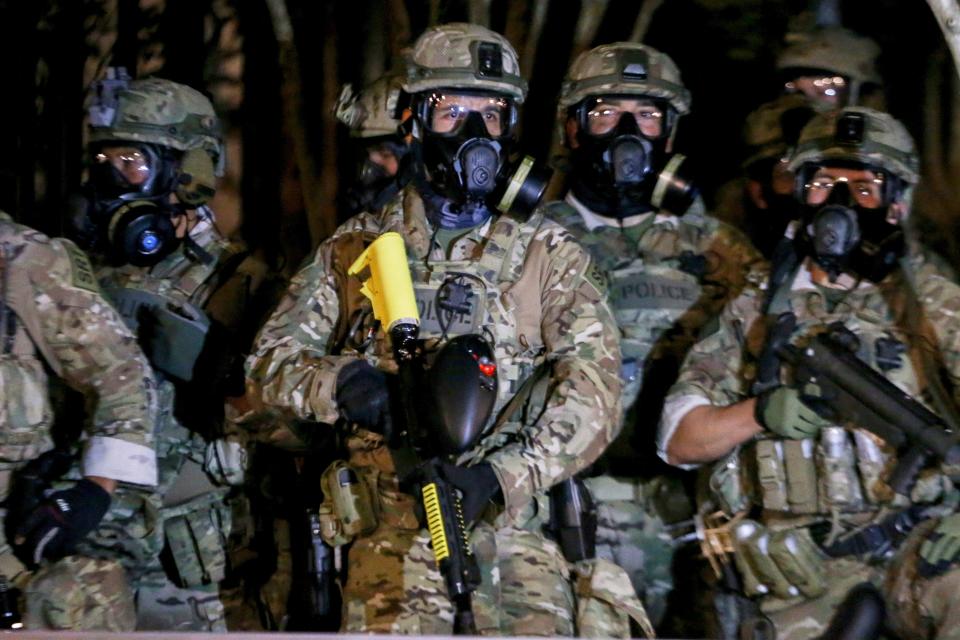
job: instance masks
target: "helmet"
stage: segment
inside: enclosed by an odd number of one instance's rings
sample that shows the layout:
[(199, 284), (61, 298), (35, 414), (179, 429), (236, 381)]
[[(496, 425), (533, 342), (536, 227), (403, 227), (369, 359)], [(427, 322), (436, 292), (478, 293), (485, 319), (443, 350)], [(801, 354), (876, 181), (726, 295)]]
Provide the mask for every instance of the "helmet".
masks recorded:
[(801, 94), (786, 94), (770, 102), (764, 104), (747, 116), (743, 131), (743, 138), (748, 150), (748, 156), (742, 167), (747, 168), (765, 160), (778, 160), (784, 157), (797, 141), (800, 131), (813, 115), (814, 111), (808, 99)]
[(680, 116), (689, 112), (691, 96), (682, 83), (679, 70), (670, 57), (648, 46), (626, 42), (619, 42), (600, 46), (580, 54), (572, 64), (562, 85), (559, 104), (561, 108), (568, 108), (580, 102), (589, 96), (614, 94), (646, 96), (665, 99)]
[(402, 79), (397, 74), (385, 74), (356, 94), (350, 84), (345, 85), (336, 104), (335, 111), (337, 119), (349, 128), (351, 137), (360, 138), (370, 138), (396, 135), (399, 122), (397, 111)]
[(168, 255), (180, 244), (172, 220), (185, 211), (203, 206), (215, 195), (217, 177), (223, 174), (224, 151), (217, 117), (211, 102), (199, 92), (187, 86), (158, 78), (131, 80), (123, 68), (108, 68), (106, 77), (94, 83), (89, 111), (90, 173), (83, 193), (72, 205), (71, 222), (74, 236), (85, 248), (106, 253), (119, 264), (127, 263), (139, 266), (153, 265)]
[(796, 149), (790, 160), (788, 168), (796, 173), (803, 165), (831, 161), (852, 161), (884, 169), (911, 186), (918, 181), (919, 164), (913, 139), (903, 125), (889, 114), (864, 107), (849, 107), (843, 110), (817, 115), (805, 126), (800, 135)]
[(875, 41), (843, 28), (830, 27), (816, 30), (800, 36), (797, 42), (789, 45), (781, 52), (776, 61), (776, 70), (782, 75), (806, 75), (812, 72), (823, 72), (843, 76), (851, 85), (851, 102), (858, 100), (862, 84), (881, 84), (882, 80), (875, 65), (880, 49)]
[(215, 166), (217, 176), (222, 176), (224, 155), (219, 121), (210, 100), (198, 91), (188, 86), (159, 78), (149, 78), (124, 82), (115, 88), (115, 94), (108, 96), (98, 92), (90, 109), (90, 142), (130, 141), (155, 144), (183, 152), (202, 150), (207, 153)]
[(482, 26), (465, 23), (452, 23), (429, 28), (415, 42), (407, 61), (407, 74), (402, 89), (411, 94), (438, 88), (454, 88), (470, 90), (484, 90), (506, 94), (521, 104), (527, 93), (527, 82), (521, 78), (518, 57), (513, 47), (506, 38)]

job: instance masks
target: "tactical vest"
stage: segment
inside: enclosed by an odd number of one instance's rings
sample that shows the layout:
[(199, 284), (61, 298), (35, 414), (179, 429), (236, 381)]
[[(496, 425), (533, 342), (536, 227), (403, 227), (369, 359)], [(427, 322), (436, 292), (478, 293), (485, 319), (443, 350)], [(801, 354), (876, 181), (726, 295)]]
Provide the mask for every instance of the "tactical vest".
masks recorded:
[(18, 463), (32, 459), (54, 447), (50, 432), (54, 416), (48, 389), (49, 380), (45, 363), (55, 372), (59, 371), (59, 366), (40, 330), (40, 319), (37, 315), (29, 276), (24, 270), (17, 268), (14, 242), (16, 238), (13, 226), (0, 217), (0, 497), (6, 497), (9, 474), (6, 470), (15, 468)]
[(577, 210), (565, 202), (554, 202), (546, 207), (546, 215), (566, 228), (590, 254), (607, 277), (610, 303), (620, 332), (623, 430), (605, 453), (605, 459), (618, 474), (636, 468), (636, 454), (646, 449), (650, 433), (655, 433), (661, 405), (686, 353), (695, 342), (702, 326), (719, 312), (719, 302), (729, 293), (710, 281), (708, 274), (715, 266), (716, 258), (705, 255), (701, 250), (703, 231), (695, 225), (679, 219), (675, 230), (656, 223), (653, 213), (639, 224), (624, 230), (610, 225), (590, 230)]
[[(227, 242), (215, 236), (213, 229), (209, 228), (196, 235), (196, 239), (202, 248), (216, 258), (208, 263), (189, 257), (182, 247), (150, 269), (128, 265), (118, 267), (98, 266), (97, 273), (104, 294), (114, 305), (130, 329), (137, 333), (140, 306), (144, 304), (171, 305), (191, 313), (202, 313), (224, 279), (221, 275), (224, 265), (235, 252)], [(163, 495), (177, 478), (186, 457), (203, 462), (205, 442), (178, 422), (173, 414), (175, 388), (169, 380), (159, 379), (158, 384), (158, 413), (156, 425), (156, 442), (159, 470), (158, 492)]]
[[(713, 468), (710, 479), (711, 491), (728, 513), (742, 512), (752, 504), (763, 508), (766, 517), (773, 518), (848, 516), (873, 512), (885, 505), (895, 504), (895, 496), (885, 481), (896, 463), (896, 450), (866, 430), (835, 425), (824, 428), (814, 439), (790, 440), (764, 433), (759, 438), (740, 447)], [(893, 303), (851, 309), (842, 302), (833, 310), (828, 312), (819, 293), (807, 291), (778, 292), (770, 309), (773, 316), (789, 309), (797, 315), (797, 328), (790, 342), (800, 347), (833, 322), (840, 321), (855, 334), (859, 342), (856, 356), (913, 397), (923, 399), (926, 385), (913, 351), (897, 317), (904, 312), (903, 299), (896, 285), (886, 284), (886, 300)], [(939, 470), (927, 469), (921, 473), (910, 497), (914, 504), (932, 503), (942, 499), (946, 484)], [(790, 287), (792, 278), (783, 285)]]

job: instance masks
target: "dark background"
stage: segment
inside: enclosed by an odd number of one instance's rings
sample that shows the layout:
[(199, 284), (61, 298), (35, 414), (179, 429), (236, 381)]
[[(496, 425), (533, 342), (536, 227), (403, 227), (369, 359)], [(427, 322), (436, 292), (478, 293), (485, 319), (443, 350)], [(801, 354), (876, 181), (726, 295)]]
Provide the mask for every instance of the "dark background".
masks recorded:
[[(778, 92), (772, 64), (788, 30), (811, 25), (825, 8), (840, 16), (843, 25), (876, 39), (884, 50), (879, 61), (890, 111), (910, 128), (922, 150), (924, 181), (917, 195), (917, 219), (939, 249), (957, 264), (956, 215), (960, 202), (955, 177), (960, 169), (954, 122), (957, 117), (956, 73), (933, 14), (923, 0), (894, 0), (811, 2), (804, 0), (447, 0), (0, 0), (0, 46), (5, 70), (0, 112), (0, 207), (25, 222), (53, 234), (61, 233), (64, 198), (82, 180), (84, 93), (106, 66), (122, 64), (140, 75), (154, 74), (191, 85), (211, 95), (227, 126), (229, 168), (214, 206), (226, 232), (241, 236), (281, 266), (291, 268), (345, 217), (339, 196), (354, 173), (347, 134), (333, 119), (332, 106), (342, 83), (365, 84), (399, 62), (402, 50), (429, 24), (473, 19), (505, 34), (517, 49), (531, 86), (522, 121), (525, 150), (543, 158), (556, 152), (556, 98), (571, 55), (598, 44), (631, 38), (641, 12), (652, 17), (642, 41), (671, 55), (693, 95), (693, 113), (682, 120), (676, 147), (697, 161), (708, 206), (719, 186), (737, 175), (742, 152), (740, 136), (745, 115)], [(276, 8), (286, 11), (293, 38), (287, 38)]]

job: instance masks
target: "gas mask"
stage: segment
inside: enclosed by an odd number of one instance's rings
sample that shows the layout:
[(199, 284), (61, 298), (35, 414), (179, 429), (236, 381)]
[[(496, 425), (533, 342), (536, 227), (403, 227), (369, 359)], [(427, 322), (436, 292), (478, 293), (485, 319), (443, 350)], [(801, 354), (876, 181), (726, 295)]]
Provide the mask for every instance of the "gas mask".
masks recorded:
[(104, 254), (115, 264), (129, 263), (138, 266), (154, 265), (175, 250), (181, 241), (176, 236), (173, 218), (184, 213), (183, 205), (171, 203), (171, 195), (175, 190), (180, 160), (173, 151), (159, 145), (140, 143), (111, 142), (93, 147), (89, 179), (78, 194), (71, 196), (68, 203), (68, 220), (74, 239), (86, 249)]
[(677, 215), (684, 214), (697, 196), (697, 188), (693, 183), (689, 163), (683, 155), (666, 153), (666, 145), (676, 114), (670, 106), (659, 107), (667, 122), (661, 123), (659, 132), (654, 135), (643, 133), (632, 113), (623, 113), (613, 127), (601, 132), (590, 131), (595, 128), (595, 112), (591, 103), (602, 104), (600, 99), (588, 99), (579, 105), (570, 116), (576, 118), (579, 125), (577, 136), (578, 147), (572, 153), (573, 167), (572, 188), (576, 197), (593, 211), (609, 217), (621, 218), (662, 209)]
[(883, 204), (875, 208), (864, 207), (857, 202), (847, 183), (839, 181), (834, 184), (826, 201), (819, 205), (805, 205), (803, 216), (804, 225), (800, 240), (806, 251), (825, 271), (833, 282), (842, 272), (877, 283), (883, 280), (896, 266), (905, 249), (905, 239), (900, 225), (888, 223), (886, 219), (893, 193), (897, 191), (896, 178), (886, 176)]
[(748, 179), (759, 185), (762, 205), (744, 194), (745, 214), (745, 230), (754, 246), (767, 258), (771, 257), (775, 248), (783, 237), (790, 222), (800, 217), (801, 207), (794, 193), (792, 176), (780, 178), (788, 181), (789, 188), (785, 194), (781, 192), (786, 186), (781, 187), (781, 191), (777, 190), (773, 183), (777, 179), (774, 174), (782, 164), (779, 159), (766, 159), (753, 163), (747, 172)]
[[(346, 203), (352, 213), (378, 210), (399, 192), (409, 180), (405, 168), (404, 158), (407, 152), (407, 146), (397, 141), (380, 139), (380, 141), (362, 145), (362, 157), (358, 159), (357, 182), (347, 190)], [(370, 152), (376, 149), (381, 149), (392, 154), (396, 159), (398, 170), (396, 174), (391, 174), (384, 165), (371, 159)]]
[(518, 115), (516, 106), (511, 99), (489, 92), (470, 93), (458, 91), (450, 94), (432, 93), (416, 100), (418, 127), (422, 127), (422, 143), (414, 142), (413, 146), (426, 173), (419, 176), (418, 187), (424, 196), (428, 217), (440, 228), (469, 228), (482, 223), (497, 211), (527, 215), (533, 211), (542, 196), (550, 177), (550, 170), (525, 157), (516, 163), (512, 157)]

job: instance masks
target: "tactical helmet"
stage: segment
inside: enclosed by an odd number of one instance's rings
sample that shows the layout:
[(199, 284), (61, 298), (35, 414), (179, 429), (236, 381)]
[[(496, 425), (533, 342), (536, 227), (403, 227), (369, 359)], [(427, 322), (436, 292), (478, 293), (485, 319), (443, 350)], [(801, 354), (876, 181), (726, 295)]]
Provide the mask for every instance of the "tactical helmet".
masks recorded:
[(875, 65), (880, 49), (875, 41), (843, 28), (833, 27), (816, 30), (800, 36), (797, 42), (789, 45), (781, 52), (776, 61), (776, 70), (783, 75), (793, 70), (803, 71), (818, 70), (843, 76), (850, 82), (855, 96), (859, 93), (859, 87), (865, 83), (881, 84), (882, 80)]
[(580, 54), (570, 67), (562, 85), (559, 104), (562, 109), (569, 108), (590, 96), (603, 95), (636, 95), (665, 99), (680, 116), (689, 112), (691, 99), (689, 91), (683, 86), (679, 70), (670, 57), (648, 46), (626, 42), (620, 42), (600, 46)]
[(407, 75), (402, 89), (411, 94), (438, 88), (451, 88), (492, 91), (508, 95), (520, 103), (524, 100), (527, 90), (527, 83), (521, 76), (517, 53), (506, 38), (482, 26), (465, 23), (451, 23), (427, 29), (415, 42), (407, 61)]
[(849, 107), (842, 110), (816, 115), (802, 130), (796, 149), (790, 160), (788, 168), (796, 173), (803, 165), (828, 161), (853, 161), (877, 167), (886, 170), (909, 185), (914, 185), (918, 180), (919, 163), (913, 139), (903, 125), (889, 114), (864, 107)]
[(743, 138), (748, 150), (748, 156), (742, 166), (747, 168), (765, 160), (778, 160), (784, 157), (796, 142), (803, 127), (813, 115), (814, 111), (808, 99), (801, 94), (787, 94), (762, 105), (747, 116), (743, 131)]
[(210, 100), (198, 91), (188, 86), (159, 78), (131, 80), (119, 86), (109, 102), (102, 102), (105, 96), (95, 96), (91, 109), (90, 142), (129, 141), (156, 144), (183, 152), (202, 149), (209, 155), (216, 168), (216, 176), (222, 176), (224, 153), (219, 121)]
[(396, 135), (399, 122), (397, 111), (402, 79), (397, 74), (385, 74), (357, 93), (350, 84), (344, 86), (336, 104), (335, 111), (337, 119), (349, 128), (351, 137), (362, 138), (370, 138)]

